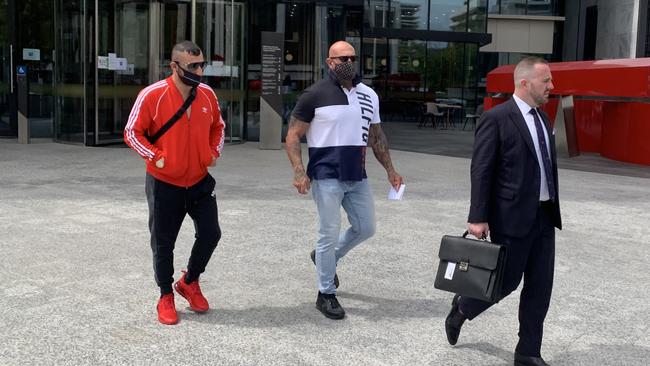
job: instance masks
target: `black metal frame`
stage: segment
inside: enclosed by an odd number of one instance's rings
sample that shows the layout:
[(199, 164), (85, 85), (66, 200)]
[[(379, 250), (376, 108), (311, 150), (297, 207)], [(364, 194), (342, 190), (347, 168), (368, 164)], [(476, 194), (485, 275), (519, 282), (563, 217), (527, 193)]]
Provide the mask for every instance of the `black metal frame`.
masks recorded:
[(6, 15), (8, 35), (6, 39), (8, 43), (13, 49), (13, 53), (8, 56), (11, 58), (10, 63), (9, 78), (8, 83), (14, 87), (8, 89), (7, 98), (7, 103), (9, 118), (9, 130), (0, 130), (0, 136), (17, 137), (18, 133), (17, 128), (17, 104), (16, 89), (17, 85), (16, 74), (16, 68), (18, 59), (17, 34), (17, 10), (15, 0), (8, 0), (6, 9), (7, 13)]

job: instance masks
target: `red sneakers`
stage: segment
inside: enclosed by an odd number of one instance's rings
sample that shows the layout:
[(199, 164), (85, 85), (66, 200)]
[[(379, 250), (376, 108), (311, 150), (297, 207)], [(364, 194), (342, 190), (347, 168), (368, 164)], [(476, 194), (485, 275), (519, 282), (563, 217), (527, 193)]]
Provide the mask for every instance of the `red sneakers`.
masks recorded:
[(196, 312), (205, 312), (209, 309), (209, 305), (207, 299), (203, 295), (200, 288), (198, 279), (188, 284), (185, 283), (186, 271), (182, 271), (183, 273), (182, 277), (174, 285), (175, 290), (189, 302), (190, 309)]
[(174, 297), (173, 292), (162, 296), (159, 301), (157, 307), (158, 316), (158, 320), (163, 324), (170, 325), (175, 325), (178, 321), (178, 316), (175, 307)]

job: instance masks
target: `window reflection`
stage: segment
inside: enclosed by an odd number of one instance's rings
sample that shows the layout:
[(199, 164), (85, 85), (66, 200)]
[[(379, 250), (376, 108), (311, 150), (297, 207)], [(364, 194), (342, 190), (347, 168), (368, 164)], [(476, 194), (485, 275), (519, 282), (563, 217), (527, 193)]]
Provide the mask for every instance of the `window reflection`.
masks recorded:
[(390, 23), (391, 16), (390, 15), (389, 0), (370, 0), (365, 3), (364, 20), (364, 25), (371, 27), (388, 27)]
[(500, 6), (500, 13), (510, 15), (526, 14), (526, 0), (500, 0), (501, 5)]
[(527, 7), (527, 15), (553, 15), (554, 11), (553, 6), (554, 1), (550, 0), (528, 0)]
[(217, 94), (222, 117), (226, 124), (226, 139), (231, 142), (241, 140), (243, 132), (244, 94), (244, 80), (242, 71), (242, 63), (244, 52), (243, 43), (244, 21), (244, 4), (239, 2), (215, 2), (211, 0), (198, 0), (197, 5), (197, 29), (196, 42), (202, 47), (205, 59), (209, 63), (204, 70), (203, 79)]
[(405, 29), (420, 29), (425, 30), (427, 29), (428, 11), (428, 0), (408, 0), (406, 1), (392, 1), (395, 16), (393, 26), (394, 28)]
[(452, 103), (462, 103), (463, 71), (464, 44), (460, 43), (434, 42), (428, 42), (427, 46), (428, 50), (428, 62), (427, 83), (428, 87), (427, 99)]
[(56, 36), (56, 57), (55, 64), (58, 65), (55, 71), (55, 139), (61, 141), (84, 142), (84, 87), (83, 67), (82, 62), (83, 56), (82, 45), (85, 40), (83, 8), (81, 3), (57, 0), (55, 4), (56, 13), (59, 20), (58, 29)]
[(447, 31), (456, 31), (465, 32), (467, 29), (467, 0), (444, 0), (442, 1), (432, 1), (430, 7), (430, 30)]
[(366, 38), (363, 43), (363, 71), (364, 83), (373, 87), (380, 97), (381, 103), (382, 119), (388, 121), (417, 121), (421, 116), (423, 103), (428, 102), (438, 103), (448, 110), (450, 124), (460, 120), (466, 111), (476, 109), (478, 90), (478, 77), (475, 65), (478, 55), (478, 46), (473, 44), (439, 42), (407, 41), (379, 38)]
[(469, 0), (469, 8), (467, 20), (468, 25), (467, 28), (467, 32), (475, 32), (480, 33), (487, 32), (487, 18), (486, 14), (487, 0)]
[(489, 7), (488, 12), (492, 14), (519, 15), (546, 15), (544, 16), (561, 15), (563, 12), (563, 2), (555, 0), (493, 0), (489, 2)]
[(499, 0), (491, 0), (493, 1), (489, 1), (488, 13), (491, 14), (499, 14), (500, 12), (500, 7)]

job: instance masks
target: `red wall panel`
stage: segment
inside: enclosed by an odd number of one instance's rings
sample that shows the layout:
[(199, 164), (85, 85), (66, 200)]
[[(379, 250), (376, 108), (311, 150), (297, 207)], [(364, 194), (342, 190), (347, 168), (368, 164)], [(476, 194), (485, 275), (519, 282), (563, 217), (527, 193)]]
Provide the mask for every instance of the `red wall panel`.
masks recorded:
[(650, 117), (650, 104), (634, 102), (609, 102), (604, 105), (603, 112), (604, 117), (602, 123), (602, 143), (601, 154), (606, 157), (617, 160), (635, 163), (639, 164), (650, 165)]
[(578, 144), (578, 150), (582, 152), (601, 152), (602, 126), (604, 117), (603, 112), (603, 105), (606, 103), (602, 101), (586, 100), (574, 100), (574, 115), (576, 127)]

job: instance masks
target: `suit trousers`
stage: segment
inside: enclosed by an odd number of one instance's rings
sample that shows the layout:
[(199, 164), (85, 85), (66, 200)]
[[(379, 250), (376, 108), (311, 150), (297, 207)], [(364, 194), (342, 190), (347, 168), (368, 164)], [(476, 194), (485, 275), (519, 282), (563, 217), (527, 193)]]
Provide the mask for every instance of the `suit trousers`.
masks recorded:
[(193, 219), (195, 230), (195, 239), (187, 267), (188, 272), (194, 278), (198, 278), (204, 271), (221, 237), (221, 232), (218, 220), (218, 211), (216, 197), (214, 193), (215, 181), (210, 174), (194, 185), (187, 188), (173, 185), (160, 181), (147, 173), (145, 188), (149, 210), (149, 224), (155, 279), (163, 294), (172, 292), (173, 275), (174, 271), (173, 260), (173, 253), (177, 236), (187, 213)]
[[(491, 233), (491, 241), (507, 246), (507, 262), (504, 276), (502, 292), (503, 297), (507, 296), (517, 288), (523, 276), (524, 282), (520, 297), (519, 310), (519, 341), (515, 351), (523, 355), (540, 357), (543, 332), (543, 323), (549, 307), (552, 289), (553, 281), (555, 250), (555, 229), (551, 219), (551, 209), (545, 205), (540, 205), (538, 209), (535, 223), (529, 233), (523, 237), (512, 237), (498, 233)], [(470, 320), (474, 318), (493, 305), (492, 303), (465, 297), (460, 297), (459, 306), (464, 315)]]

